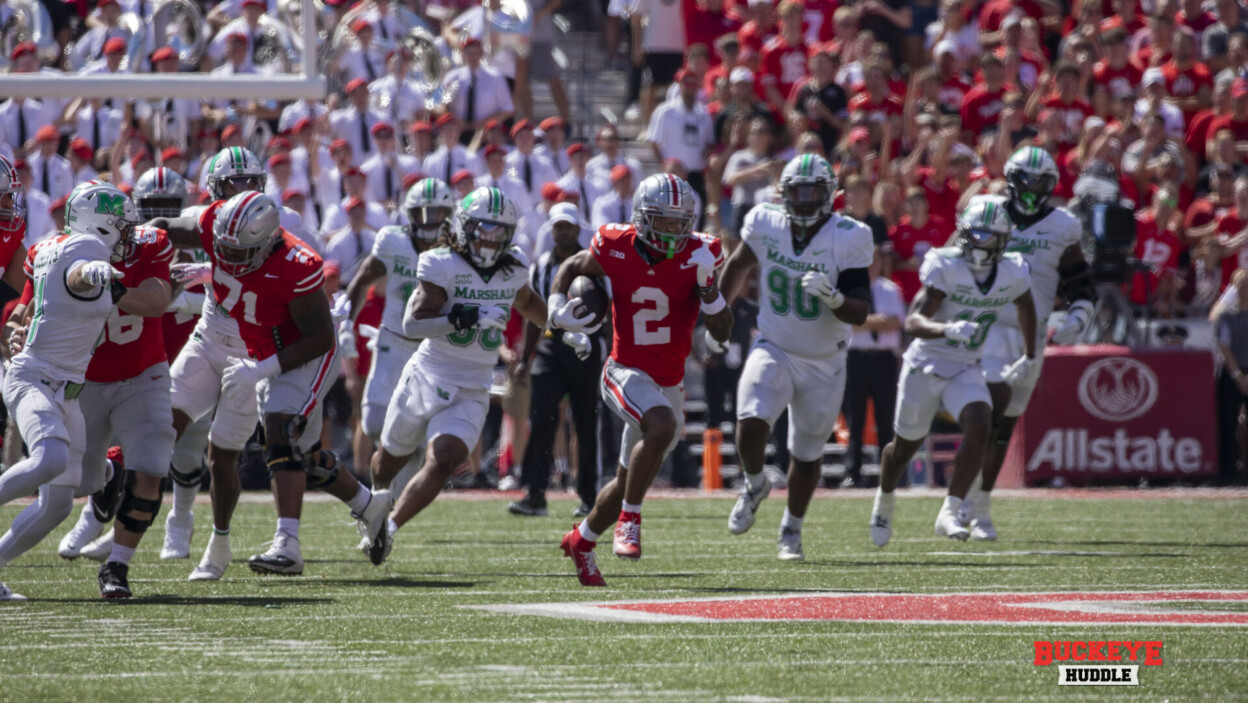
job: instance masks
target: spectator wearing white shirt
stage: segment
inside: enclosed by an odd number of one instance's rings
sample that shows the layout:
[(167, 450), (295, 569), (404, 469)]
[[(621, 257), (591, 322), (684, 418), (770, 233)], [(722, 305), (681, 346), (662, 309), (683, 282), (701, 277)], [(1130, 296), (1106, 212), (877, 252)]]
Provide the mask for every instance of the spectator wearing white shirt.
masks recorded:
[(280, 194), (281, 205), (294, 211), (302, 217), (305, 228), (309, 232), (320, 232), (320, 226), (319, 219), (305, 190), (297, 188), (288, 188)]
[(28, 191), (32, 186), (54, 200), (69, 193), (73, 186), (73, 169), (68, 159), (57, 154), (60, 136), (56, 128), (46, 124), (35, 132), (36, 148), (27, 158), (32, 174), (32, 181), (24, 181)]
[[(236, 33), (227, 35), (227, 61), (211, 71), (211, 75), (222, 78), (233, 75), (254, 75), (258, 73), (251, 60), (246, 34)], [(225, 120), (227, 111), (245, 105), (248, 101), (229, 98), (221, 98), (211, 102), (212, 107), (211, 118), (219, 122)]]
[(588, 150), (585, 144), (577, 142), (570, 145), (566, 150), (570, 168), (556, 183), (562, 190), (576, 194), (578, 199), (577, 206), (581, 214), (581, 220), (587, 222), (591, 220), (593, 203), (606, 192), (598, 183), (590, 179), (587, 172)]
[(662, 95), (674, 78), (679, 81), (677, 74), (683, 62), (686, 39), (682, 7), (684, 3), (667, 0), (639, 0), (630, 18), (633, 34), (633, 62), (638, 65), (644, 63), (651, 76), (651, 82), (643, 98), (643, 119), (650, 119), (658, 95)]
[(510, 133), (515, 149), (505, 155), (505, 163), (508, 173), (522, 182), (532, 202), (540, 201), (543, 186), (547, 183), (553, 183), (558, 180), (559, 174), (549, 160), (534, 151), (536, 140), (532, 123), (526, 119), (521, 119), (514, 124)]
[(390, 113), (390, 121), (399, 129), (405, 129), (409, 123), (427, 119), (429, 110), (426, 104), (427, 94), (417, 83), (410, 78), (411, 62), (411, 53), (405, 46), (399, 45), (389, 51), (386, 57), (386, 74), (370, 83), (369, 90), (373, 103), (381, 105)]
[(422, 170), (424, 162), (433, 151), (433, 125), (426, 121), (415, 121), (410, 124), (407, 152), (420, 161)]
[(688, 171), (687, 180), (694, 191), (704, 202), (706, 194), (706, 185), (704, 175), (708, 155), (715, 142), (713, 123), (705, 107), (696, 101), (699, 84), (697, 76), (683, 69), (676, 75), (681, 87), (679, 100), (666, 102), (654, 111), (645, 137), (658, 160), (678, 159)]
[(565, 140), (566, 136), (565, 123), (560, 117), (551, 117), (544, 120), (539, 124), (539, 128), (542, 132), (542, 143), (535, 147), (534, 151), (548, 159), (557, 172), (561, 177), (568, 172), (570, 165), (569, 158), (565, 151)]
[(93, 166), (95, 158), (95, 152), (86, 140), (79, 138), (75, 138), (70, 141), (67, 153), (73, 172), (71, 183), (80, 184), (98, 177), (98, 173)]
[[(497, 188), (515, 204), (518, 215), (525, 216), (533, 210), (534, 202), (523, 182), (512, 175), (506, 167), (503, 149), (495, 145), (489, 145), (483, 152), (486, 169), (486, 173), (476, 178), (475, 183), (477, 187), (492, 187)], [(540, 190), (538, 197), (540, 201)]]
[(74, 137), (85, 140), (95, 150), (111, 148), (119, 137), (124, 116), (123, 110), (107, 107), (103, 99), (94, 98), (89, 100), (76, 99), (68, 108), (69, 115), (67, 121), (75, 126)]
[(121, 74), (134, 71), (131, 66), (126, 72), (121, 69), (127, 50), (127, 39), (120, 37), (112, 37), (105, 42), (102, 48), (102, 55), (97, 59), (90, 61), (78, 72), (82, 75), (92, 75), (105, 73), (110, 74)]
[(435, 124), (440, 142), (440, 146), (426, 157), (422, 169), (429, 177), (439, 178), (449, 182), (451, 176), (460, 170), (468, 170), (475, 176), (483, 172), (483, 167), (478, 158), (467, 151), (461, 143), (462, 123), (451, 113), (440, 115)]
[(131, 35), (130, 29), (118, 24), (123, 11), (116, 0), (99, 0), (98, 5), (100, 25), (90, 29), (76, 42), (71, 50), (72, 65), (84, 66), (105, 57), (111, 47), (116, 47), (117, 43), (109, 44), (110, 40), (120, 40), (120, 51), (124, 56), (127, 41)]
[(351, 146), (345, 139), (338, 139), (331, 143), (328, 150), (332, 162), (328, 168), (318, 168), (310, 179), (315, 191), (314, 204), (318, 209), (322, 222), (327, 216), (330, 208), (343, 201), (347, 197), (346, 186), (343, 176), (353, 168)]
[(406, 175), (419, 171), (423, 165), (415, 157), (397, 152), (395, 129), (390, 123), (377, 123), (371, 131), (378, 151), (360, 167), (367, 179), (367, 199), (372, 202), (381, 202), (390, 207), (402, 202), (404, 195), (401, 185)]
[(594, 202), (592, 209), (591, 228), (596, 231), (606, 224), (631, 222), (632, 202), (634, 187), (631, 170), (623, 163), (613, 168), (610, 175), (611, 190), (607, 194), (600, 197)]
[[(271, 155), (266, 162), (268, 174), (264, 191), (266, 195), (280, 205), (285, 205), (283, 197), (284, 193), (290, 190), (306, 191), (307, 185), (306, 175), (294, 172), (292, 160), (290, 152), (279, 152)], [(301, 216), (305, 213), (300, 209), (296, 209)], [(316, 228), (309, 227), (314, 232)]]
[(622, 164), (627, 166), (631, 173), (632, 183), (639, 183), (642, 178), (641, 163), (636, 159), (624, 156), (621, 152), (618, 131), (612, 126), (608, 125), (601, 128), (596, 135), (596, 144), (601, 152), (587, 161), (586, 168), (588, 177), (597, 184), (600, 191), (611, 191), (611, 173), (616, 166)]
[(0, 104), (0, 135), (4, 135), (0, 141), (12, 147), (14, 151), (21, 151), (35, 136), (37, 130), (42, 126), (47, 125), (55, 120), (55, 116), (39, 100), (12, 98)]
[(378, 230), (390, 223), (389, 214), (380, 203), (365, 200), (367, 180), (360, 170), (352, 167), (345, 170), (342, 175), (342, 181), (346, 194), (344, 198), (325, 210), (325, 216), (321, 223), (321, 231), (327, 238), (332, 233), (348, 225), (348, 219), (345, 206), (353, 197), (364, 203), (366, 224), (373, 230)]
[(514, 114), (514, 104), (505, 77), (495, 69), (481, 63), (483, 51), (480, 39), (470, 38), (464, 41), (461, 50), (464, 65), (449, 71), (443, 80), (442, 86), (452, 97), (450, 104), (450, 113), (464, 122), (466, 127), (460, 139), (466, 144), (471, 138), (472, 134), (490, 119), (505, 121)]
[(358, 15), (351, 24), (350, 28), (356, 37), (357, 43), (342, 54), (335, 68), (345, 71), (349, 80), (362, 79), (371, 84), (386, 74), (386, 53), (374, 43), (374, 29), (367, 19)]
[(472, 192), (476, 188), (475, 177), (470, 171), (463, 169), (453, 174), (449, 183), (457, 201), (465, 197)]
[(291, 131), (300, 120), (306, 118), (314, 121), (329, 115), (329, 109), (325, 102), (302, 99), (287, 104), (283, 109), (278, 122), (278, 132), (284, 132)]
[[(134, 113), (148, 141), (153, 143), (168, 140), (170, 131), (164, 125), (180, 125), (188, 139), (198, 133), (202, 120), (202, 112), (199, 100), (188, 98), (166, 98), (155, 101), (139, 100), (134, 103)], [(179, 70), (179, 57), (172, 47), (166, 46), (155, 50), (150, 56), (153, 72), (164, 74), (177, 74)]]
[(1143, 96), (1138, 99), (1135, 104), (1134, 117), (1138, 125), (1143, 129), (1143, 122), (1148, 115), (1155, 113), (1163, 118), (1167, 137), (1182, 139), (1185, 132), (1185, 122), (1183, 114), (1180, 109), (1169, 101), (1165, 77), (1161, 69), (1157, 67), (1151, 67), (1144, 71), (1141, 81)]
[(229, 53), (228, 40), (232, 35), (237, 34), (245, 38), (248, 56), (253, 58), (258, 36), (263, 34), (265, 30), (262, 24), (267, 8), (264, 0), (242, 0), (240, 13), (223, 26), (212, 39), (206, 51), (208, 57), (214, 62), (222, 62)]
[(370, 226), (367, 220), (367, 209), (364, 201), (357, 197), (350, 197), (343, 205), (347, 218), (347, 224), (329, 233), (328, 240), (325, 247), (327, 258), (338, 261), (341, 268), (342, 280), (351, 281), (355, 274), (363, 260), (372, 251), (377, 229)]
[(35, 244), (44, 239), (61, 234), (65, 228), (65, 211), (69, 196), (62, 196), (62, 198), (52, 202), (48, 208), (46, 221), (39, 223), (28, 223), (27, 233), (23, 243), (28, 249)]
[(357, 78), (348, 82), (345, 90), (350, 105), (333, 111), (330, 115), (330, 131), (333, 138), (346, 140), (351, 146), (354, 165), (358, 165), (375, 153), (376, 148), (371, 136), (371, 129), (375, 124), (389, 121), (385, 113), (370, 109), (368, 88), (365, 79)]
[[(25, 243), (28, 248), (46, 235), (51, 226), (49, 215), (50, 204), (54, 201), (40, 190), (27, 186), (24, 193), (27, 216), (27, 227)], [(31, 183), (33, 178), (30, 163), (24, 158), (14, 160), (13, 165), (22, 183)]]

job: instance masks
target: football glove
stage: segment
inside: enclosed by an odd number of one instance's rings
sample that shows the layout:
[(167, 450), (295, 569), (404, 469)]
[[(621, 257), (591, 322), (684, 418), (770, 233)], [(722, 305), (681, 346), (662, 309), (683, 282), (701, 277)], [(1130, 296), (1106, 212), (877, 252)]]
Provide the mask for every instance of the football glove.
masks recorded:
[(211, 282), (212, 278), (211, 263), (177, 263), (170, 266), (170, 276), (173, 283), (180, 284), (184, 287), (205, 286)]
[(356, 344), (356, 340), (353, 328), (353, 322), (349, 319), (345, 319), (338, 322), (337, 333), (337, 340), (340, 348), (347, 359), (357, 359), (359, 356)]
[(120, 279), (124, 277), (124, 273), (112, 267), (110, 263), (102, 261), (90, 261), (82, 265), (80, 272), (82, 280), (92, 286), (104, 286), (109, 284), (116, 279)]
[(232, 365), (226, 368), (222, 376), (222, 384), (223, 392), (230, 397), (235, 399), (243, 397), (246, 393), (255, 393), (256, 388), (261, 381), (278, 375), (282, 371), (276, 353), (261, 361), (248, 358), (244, 359), (236, 359)]
[(801, 278), (801, 284), (804, 291), (818, 298), (830, 309), (835, 310), (842, 306), (844, 302), (844, 295), (834, 288), (827, 274), (817, 271), (809, 271)]
[(592, 330), (586, 330), (586, 326), (593, 319), (593, 315), (587, 311), (584, 316), (576, 317), (575, 310), (584, 303), (580, 298), (567, 299), (563, 294), (552, 294), (548, 302), (549, 317), (548, 326), (552, 328), (556, 328), (571, 332), (592, 332)]
[(573, 350), (579, 360), (584, 361), (590, 356), (592, 349), (592, 345), (589, 336), (583, 333), (575, 332), (565, 332), (562, 336), (562, 342)]
[(1025, 356), (1020, 358), (1013, 363), (1006, 367), (1002, 374), (1002, 380), (1006, 383), (1012, 385), (1029, 377), (1033, 371), (1036, 364), (1035, 360)]
[(722, 354), (726, 353), (729, 347), (729, 341), (721, 342), (714, 338), (708, 329), (704, 334), (707, 351), (711, 354)]
[(943, 330), (943, 334), (945, 338), (955, 342), (963, 343), (968, 341), (975, 336), (979, 327), (978, 323), (964, 320), (960, 320), (946, 323)]
[(1091, 316), (1093, 306), (1091, 302), (1086, 300), (1078, 300), (1070, 306), (1064, 324), (1053, 334), (1052, 341), (1055, 345), (1065, 346), (1075, 344), (1086, 327)]
[(507, 326), (510, 316), (510, 308), (503, 306), (485, 306), (478, 309), (478, 313), (477, 326), (481, 329), (497, 329), (502, 330)]
[(696, 266), (697, 285), (700, 291), (705, 291), (714, 285), (715, 279), (715, 258), (707, 246), (700, 246), (690, 254), (689, 263)]

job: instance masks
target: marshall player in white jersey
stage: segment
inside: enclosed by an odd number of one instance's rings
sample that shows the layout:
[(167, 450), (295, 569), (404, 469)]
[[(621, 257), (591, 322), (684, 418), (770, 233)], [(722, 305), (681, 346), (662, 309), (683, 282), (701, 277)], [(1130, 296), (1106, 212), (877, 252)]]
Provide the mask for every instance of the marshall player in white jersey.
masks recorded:
[[(29, 305), (7, 324), (15, 328), (6, 355), (13, 354), (4, 380), (3, 398), (29, 450), (29, 456), (0, 475), (0, 506), (38, 491), (39, 499), (21, 512), (0, 540), (0, 569), (39, 542), (71, 512), (75, 490), (81, 481), (85, 433), (83, 417), (77, 401), (91, 357), (112, 311), (118, 289), (110, 285), (124, 274), (112, 266), (109, 259), (121, 256), (126, 241), (139, 220), (133, 204), (125, 194), (109, 184), (81, 186), (72, 193), (67, 205), (67, 234), (43, 240), (34, 250)], [(0, 583), (0, 601), (25, 599)]]
[(1032, 281), (1037, 320), (1036, 363), (1025, 376), (1006, 381), (1005, 371), (1023, 351), (1023, 337), (1017, 316), (1008, 307), (989, 332), (984, 349), (983, 367), (994, 402), (993, 426), (983, 464), (982, 485), (973, 487), (964, 508), (963, 522), (969, 524), (972, 539), (994, 540), (998, 537), (990, 514), (990, 495), (1003, 464), (1014, 427), (1027, 406), (1041, 373), (1047, 321), (1058, 295), (1070, 303), (1065, 323), (1053, 334), (1052, 342), (1059, 345), (1075, 344), (1091, 317), (1096, 296), (1089, 269), (1079, 244), (1082, 233), (1080, 221), (1067, 210), (1046, 204), (1058, 181), (1058, 168), (1049, 154), (1038, 147), (1024, 147), (1009, 159), (1004, 169), (1007, 185), (1006, 209), (1013, 226), (1008, 252), (1018, 254), (1028, 266)]
[(1005, 310), (1016, 310), (1019, 326), (1024, 334), (1020, 353), (1003, 373), (1010, 379), (1025, 376), (1036, 364), (1036, 316), (1026, 264), (1016, 254), (1004, 254), (1012, 227), (1000, 203), (988, 196), (976, 196), (959, 218), (955, 246), (930, 250), (920, 268), (921, 288), (905, 321), (905, 332), (914, 339), (903, 356), (895, 418), (895, 439), (882, 451), (880, 484), (871, 516), (870, 535), (877, 546), (885, 546), (891, 537), (896, 487), (903, 471), (927, 435), (933, 420), (942, 406), (959, 422), (964, 434), (955, 459), (955, 467), (946, 498), (935, 522), (935, 534), (965, 541), (970, 534), (956, 516), (982, 460), (991, 426), (992, 401), (979, 363), (989, 334)]
[(372, 473), (386, 486), (426, 441), (425, 464), (400, 495), (384, 528), (375, 536), (369, 555), (373, 564), (381, 564), (389, 553), (394, 532), (428, 506), (442, 490), (454, 469), (466, 461), (470, 450), (476, 446), (489, 406), (488, 391), (505, 327), (513, 310), (534, 324), (546, 326), (547, 306), (528, 284), (528, 263), (522, 251), (511, 245), (516, 225), (515, 205), (496, 188), (477, 188), (461, 201), (452, 225), (454, 237), (452, 246), (430, 250), (419, 257), (417, 276), (420, 282), (406, 305), (402, 328), (405, 337), (424, 340), (406, 364), (387, 411), (378, 449), (373, 458)]
[[(362, 309), (369, 286), (379, 279), (385, 278), (385, 304), (363, 396), (361, 420), (365, 434), (375, 443), (379, 441), (387, 410), (406, 363), (416, 352), (421, 340), (405, 336), (403, 329), (404, 314), (407, 303), (419, 284), (417, 274), (419, 257), (437, 242), (448, 238), (455, 200), (448, 185), (436, 178), (426, 178), (414, 184), (405, 197), (403, 207), (408, 219), (408, 226), (386, 226), (378, 232), (371, 251), (346, 289), (351, 305), (350, 319), (340, 324), (339, 339), (343, 345), (354, 342), (350, 335), (351, 325)], [(378, 486), (378, 476), (373, 475), (373, 485)]]
[[(818, 155), (800, 155), (785, 165), (779, 182), (783, 205), (762, 204), (751, 209), (742, 227), (742, 243), (729, 258), (720, 281), (721, 293), (730, 305), (757, 267), (760, 285), (759, 335), (742, 370), (738, 391), (737, 446), (745, 476), (739, 499), (728, 518), (731, 533), (742, 534), (752, 527), (759, 506), (772, 487), (763, 471), (764, 451), (771, 429), (785, 409), (789, 408), (788, 443), (792, 459), (788, 472), (788, 504), (781, 522), (778, 558), (787, 561), (802, 561), (801, 524), (820, 477), (824, 447), (835, 426), (845, 386), (845, 350), (854, 324), (863, 324), (870, 310), (869, 268), (874, 248), (871, 230), (859, 221), (831, 212), (837, 181), (828, 162)], [(721, 347), (707, 334), (707, 344), (712, 350)]]

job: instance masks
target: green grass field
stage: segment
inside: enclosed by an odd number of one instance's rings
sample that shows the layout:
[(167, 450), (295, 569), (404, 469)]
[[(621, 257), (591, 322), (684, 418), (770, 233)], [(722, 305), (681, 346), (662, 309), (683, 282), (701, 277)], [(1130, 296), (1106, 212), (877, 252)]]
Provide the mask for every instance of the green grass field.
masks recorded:
[[(0, 605), (0, 700), (5, 701), (413, 701), (809, 701), (1248, 700), (1248, 628), (1160, 625), (934, 625), (824, 621), (657, 623), (598, 622), (476, 610), (473, 605), (798, 594), (821, 591), (902, 592), (1248, 589), (1248, 493), (1181, 493), (1137, 499), (1066, 498), (1046, 492), (996, 499), (993, 512), (1003, 540), (995, 544), (955, 543), (933, 536), (931, 525), (940, 500), (930, 495), (899, 500), (893, 544), (877, 550), (867, 536), (870, 491), (816, 498), (803, 530), (807, 562), (787, 565), (776, 561), (774, 539), (784, 502), (773, 494), (750, 534), (732, 538), (725, 528), (731, 497), (648, 500), (641, 562), (628, 564), (609, 556), (609, 539), (598, 547), (608, 589), (581, 589), (556, 545), (571, 523), (572, 500), (552, 500), (550, 518), (508, 516), (503, 498), (466, 499), (448, 494), (401, 532), (389, 563), (375, 569), (353, 547), (358, 540), (343, 505), (321, 502), (305, 506), (302, 537), (307, 570), (302, 578), (255, 577), (242, 562), (273, 534), (274, 511), (262, 496), (249, 496), (235, 517), (233, 566), (220, 584), (187, 583), (192, 563), (157, 560), (162, 528), (154, 527), (130, 570), (136, 599), (109, 603), (98, 599), (94, 562), (61, 562), (54, 551), (72, 518), (46, 542), (0, 572), (0, 578), (32, 601)], [(1059, 688), (1057, 667), (1034, 667), (1032, 642), (1036, 640), (1164, 640), (1164, 666), (1142, 667), (1137, 688)], [(207, 540), (209, 508), (197, 504), (196, 559)], [(1243, 602), (1202, 609), (1243, 613)], [(5, 527), (21, 506), (0, 508)]]

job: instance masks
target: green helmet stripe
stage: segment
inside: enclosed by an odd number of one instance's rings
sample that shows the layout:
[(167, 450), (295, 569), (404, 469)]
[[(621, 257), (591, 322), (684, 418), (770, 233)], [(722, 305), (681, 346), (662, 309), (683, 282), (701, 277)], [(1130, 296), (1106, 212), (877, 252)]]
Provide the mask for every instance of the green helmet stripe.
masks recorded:
[(434, 183), (432, 179), (426, 179), (426, 189), (425, 187), (426, 192), (425, 196), (427, 201), (432, 201), (434, 194)]

